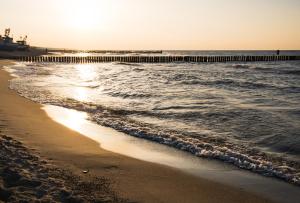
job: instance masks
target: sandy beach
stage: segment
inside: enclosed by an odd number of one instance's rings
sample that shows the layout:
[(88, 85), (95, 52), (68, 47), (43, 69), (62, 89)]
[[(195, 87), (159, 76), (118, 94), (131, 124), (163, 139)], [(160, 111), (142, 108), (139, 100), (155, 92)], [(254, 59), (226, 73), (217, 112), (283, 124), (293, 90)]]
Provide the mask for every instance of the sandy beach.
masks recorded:
[[(33, 199), (51, 202), (55, 201), (59, 202), (76, 200), (78, 202), (170, 202), (271, 202), (265, 199), (237, 188), (232, 187), (203, 179), (190, 175), (169, 167), (142, 161), (127, 157), (104, 150), (99, 147), (98, 143), (55, 122), (41, 109), (42, 105), (38, 104), (19, 96), (16, 92), (12, 91), (8, 87), (11, 76), (0, 68), (0, 137), (1, 144), (0, 155), (0, 200), (11, 202), (24, 199)], [(13, 62), (1, 60), (0, 67), (10, 64)]]

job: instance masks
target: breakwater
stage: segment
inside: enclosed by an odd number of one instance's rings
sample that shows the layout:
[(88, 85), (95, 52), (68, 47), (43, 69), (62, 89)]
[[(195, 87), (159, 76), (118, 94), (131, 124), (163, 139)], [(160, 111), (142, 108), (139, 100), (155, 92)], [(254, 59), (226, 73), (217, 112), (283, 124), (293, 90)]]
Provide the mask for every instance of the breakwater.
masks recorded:
[(267, 61), (283, 61), (300, 60), (300, 56), (276, 55), (254, 56), (241, 56), (243, 55), (237, 56), (174, 56), (162, 55), (156, 56), (158, 55), (150, 56), (152, 55), (142, 56), (129, 56), (131, 55), (121, 56), (116, 55), (114, 56), (109, 56), (104, 56), (16, 56), (8, 58), (24, 62), (37, 62), (60, 63), (94, 63), (113, 62), (136, 63), (161, 63), (184, 62), (211, 63), (214, 62), (244, 62)]

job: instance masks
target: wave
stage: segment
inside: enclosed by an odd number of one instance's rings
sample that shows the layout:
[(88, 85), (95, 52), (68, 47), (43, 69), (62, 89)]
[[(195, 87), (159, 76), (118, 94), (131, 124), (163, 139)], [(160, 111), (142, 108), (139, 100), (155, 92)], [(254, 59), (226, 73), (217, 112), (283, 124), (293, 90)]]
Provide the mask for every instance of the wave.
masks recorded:
[(60, 100), (54, 99), (39, 101), (38, 98), (29, 97), (22, 92), (23, 96), (42, 103), (60, 106), (86, 112), (89, 113), (91, 119), (97, 123), (104, 126), (113, 128), (119, 131), (135, 137), (141, 138), (156, 142), (191, 153), (199, 157), (217, 159), (234, 165), (240, 168), (248, 170), (267, 176), (275, 177), (300, 186), (300, 163), (295, 161), (287, 160), (282, 157), (269, 153), (263, 152), (257, 148), (248, 146), (243, 144), (237, 144), (229, 142), (224, 138), (203, 135), (196, 137), (185, 136), (184, 134), (175, 130), (168, 130), (159, 128), (152, 125), (130, 119), (127, 115), (133, 113), (122, 110), (112, 109), (90, 103), (85, 103), (70, 99), (64, 99)]
[(295, 69), (295, 67), (291, 67), (283, 68), (284, 67), (277, 68), (263, 67), (240, 64), (236, 64), (238, 65), (227, 66), (225, 66), (229, 68), (242, 69), (251, 69), (261, 71), (265, 73), (278, 74), (295, 75), (300, 75), (300, 71), (299, 69)]
[(300, 154), (300, 133), (298, 132), (293, 132), (295, 133), (287, 137), (280, 134), (271, 136), (266, 138), (259, 142), (259, 144), (262, 144), (268, 146), (272, 149), (277, 151), (278, 152), (282, 152), (291, 154), (298, 155)]
[(280, 70), (279, 69), (278, 74), (283, 74), (294, 75), (298, 75), (299, 77), (300, 73), (300, 70)]
[(130, 92), (126, 93), (122, 92), (112, 92), (107, 94), (114, 97), (120, 97), (125, 99), (128, 98), (132, 99), (137, 98), (152, 98), (153, 96), (152, 94), (140, 93), (134, 93)]
[[(242, 75), (240, 70), (224, 70), (224, 66), (217, 70), (210, 66), (202, 70), (200, 64), (192, 68), (174, 64), (153, 69), (149, 66), (133, 67), (124, 67), (119, 69), (106, 64), (93, 73), (99, 75), (99, 80), (80, 82), (71, 78), (77, 75), (67, 71), (62, 74), (53, 66), (52, 70), (61, 79), (56, 87), (51, 77), (45, 84), (45, 88), (36, 84), (40, 82), (45, 82), (42, 70), (40, 77), (36, 76), (37, 71), (35, 67), (22, 68), (20, 75), (29, 76), (12, 79), (10, 86), (23, 96), (40, 103), (55, 105), (86, 112), (90, 115), (90, 119), (101, 125), (110, 127), (133, 136), (153, 141), (186, 151), (200, 157), (216, 159), (230, 163), (238, 167), (268, 176), (276, 177), (300, 186), (300, 162), (285, 157), (284, 153), (296, 154), (300, 153), (298, 126), (297, 121), (298, 111), (295, 104), (290, 106), (291, 114), (281, 114), (280, 109), (277, 113), (265, 111), (263, 105), (278, 108), (297, 100), (297, 94), (282, 94), (288, 92), (300, 93), (296, 80), (280, 83), (281, 79), (268, 83), (269, 79), (253, 80)], [(95, 88), (96, 91), (86, 91), (91, 94), (97, 92), (98, 84), (101, 84), (101, 95), (94, 98), (105, 101), (91, 103), (78, 101), (65, 93), (75, 86)], [(204, 86), (216, 88), (228, 88), (224, 96), (220, 90), (217, 95), (213, 93), (206, 93), (211, 89)], [(250, 89), (254, 94), (247, 95), (246, 101), (242, 97), (242, 92), (246, 89)], [(231, 74), (229, 79), (220, 79), (223, 73)], [(229, 91), (234, 91), (232, 100), (227, 101)], [(267, 146), (276, 152), (284, 152), (279, 154), (262, 149)], [(243, 102), (247, 103), (251, 99), (251, 105), (241, 107)], [(62, 96), (52, 89), (61, 88)], [(282, 90), (286, 92), (277, 92), (273, 95), (274, 90)], [(240, 69), (253, 68), (242, 65)], [(292, 112), (296, 121), (292, 121), (291, 117)], [(265, 93), (270, 94), (266, 97), (260, 96)], [(258, 104), (262, 104), (262, 108), (256, 108)], [(157, 88), (149, 90), (149, 86)], [(200, 89), (205, 92), (196, 92)], [(286, 103), (280, 101), (287, 99)], [(233, 97), (238, 93), (239, 97)], [(265, 76), (261, 73), (260, 78)], [(284, 76), (282, 80), (288, 78)], [(65, 81), (63, 77), (68, 77)], [(168, 84), (163, 82), (168, 80)]]
[(151, 110), (155, 110), (153, 111), (162, 110), (177, 110), (188, 109), (192, 110), (195, 109), (199, 109), (204, 108), (206, 107), (202, 105), (198, 105), (194, 106), (189, 105), (187, 106), (174, 106), (160, 107), (156, 107)]
[(231, 67), (238, 69), (248, 69), (252, 67), (249, 65), (239, 64), (238, 64), (231, 66), (226, 66), (231, 68), (233, 68)]
[(244, 145), (238, 145), (227, 142), (221, 138), (203, 136), (199, 137), (188, 137), (175, 131), (169, 131), (158, 129), (143, 123), (138, 123), (129, 119), (119, 117), (110, 119), (110, 116), (101, 112), (92, 115), (92, 119), (99, 124), (116, 129), (117, 130), (133, 136), (153, 141), (188, 152), (200, 157), (218, 159), (237, 166), (237, 167), (245, 169), (268, 176), (276, 177), (300, 186), (300, 163), (286, 160), (282, 158), (271, 154), (265, 153), (255, 148)]
[(119, 65), (132, 66), (141, 66), (141, 64), (135, 63), (121, 62), (114, 62), (113, 64)]
[(273, 85), (262, 83), (247, 82), (235, 80), (227, 79), (223, 79), (225, 80), (204, 81), (206, 80), (192, 80), (182, 81), (181, 84), (190, 85), (194, 85), (213, 86), (221, 86), (236, 87), (252, 89), (254, 89), (273, 88), (271, 89), (279, 88)]
[(88, 83), (84, 83), (80, 85), (76, 84), (74, 84), (71, 86), (78, 87), (82, 87), (86, 88), (95, 89), (99, 87), (100, 87), (100, 85), (87, 82)]

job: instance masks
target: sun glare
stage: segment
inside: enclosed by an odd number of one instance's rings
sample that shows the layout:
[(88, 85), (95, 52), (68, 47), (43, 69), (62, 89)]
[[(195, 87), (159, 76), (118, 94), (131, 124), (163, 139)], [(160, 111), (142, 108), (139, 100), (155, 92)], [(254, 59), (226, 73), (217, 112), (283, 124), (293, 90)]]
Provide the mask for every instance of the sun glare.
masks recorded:
[(79, 112), (75, 110), (67, 109), (60, 107), (48, 105), (42, 108), (47, 111), (47, 113), (50, 117), (57, 118), (56, 121), (68, 127), (69, 128), (77, 131), (82, 130), (82, 129), (87, 121), (86, 121), (88, 117), (87, 113), (83, 112)]
[(69, 3), (66, 3), (65, 8), (65, 14), (66, 24), (71, 27), (77, 29), (85, 30), (98, 28), (104, 24), (106, 14), (105, 11), (105, 6), (106, 6), (104, 1), (90, 0), (75, 0), (71, 1), (66, 1)]

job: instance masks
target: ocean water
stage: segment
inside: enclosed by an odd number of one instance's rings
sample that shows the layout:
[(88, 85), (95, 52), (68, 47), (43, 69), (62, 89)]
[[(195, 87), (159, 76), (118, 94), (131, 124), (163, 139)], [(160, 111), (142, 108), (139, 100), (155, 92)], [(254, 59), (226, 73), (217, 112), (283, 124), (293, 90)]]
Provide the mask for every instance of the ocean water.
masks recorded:
[[(101, 125), (107, 126), (126, 133), (132, 136), (143, 138), (189, 152), (196, 156), (220, 160), (263, 175), (276, 177), (295, 184), (300, 185), (300, 61), (280, 61), (282, 62), (220, 63), (180, 63), (158, 64), (107, 63), (91, 64), (19, 63), (8, 68), (17, 77), (11, 81), (10, 87), (25, 97), (40, 103), (56, 105), (87, 112), (91, 120)], [(212, 53), (196, 52), (178, 52), (170, 51), (163, 54), (186, 54), (196, 55), (207, 54), (225, 55), (236, 54), (245, 54), (245, 52), (216, 52)], [(295, 56), (300, 52), (293, 52)]]

